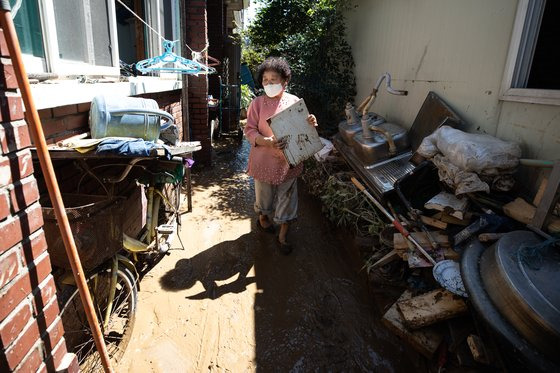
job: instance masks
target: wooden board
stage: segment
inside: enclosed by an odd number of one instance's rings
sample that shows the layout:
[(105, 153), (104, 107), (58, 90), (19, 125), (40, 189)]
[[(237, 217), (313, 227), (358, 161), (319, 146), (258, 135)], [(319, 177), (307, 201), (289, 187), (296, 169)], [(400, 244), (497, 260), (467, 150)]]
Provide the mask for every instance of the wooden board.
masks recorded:
[(440, 220), (435, 219), (427, 216), (420, 216), (422, 222), (427, 225), (443, 230), (446, 229), (448, 224), (447, 223)]
[(291, 166), (295, 166), (307, 159), (323, 148), (322, 144), (316, 129), (307, 122), (307, 118), (309, 113), (303, 99), (300, 100), (268, 119), (271, 128), (277, 140), (283, 139), (287, 139), (287, 145), (283, 152), (287, 161)]
[(455, 217), (459, 219), (463, 219), (467, 208), (468, 202), (468, 198), (459, 199), (454, 195), (450, 193), (445, 192), (441, 192), (435, 196), (425, 203), (424, 207), (428, 209), (432, 209), (440, 211), (445, 211), (450, 215)]
[[(524, 224), (531, 224), (534, 216), (537, 210), (538, 209), (521, 198), (517, 198), (513, 201), (503, 206), (503, 210), (506, 215)], [(552, 233), (556, 232), (560, 232), (560, 219), (553, 216), (548, 219), (547, 229)]]
[(443, 339), (443, 333), (436, 327), (428, 327), (416, 330), (411, 330), (405, 326), (402, 316), (397, 308), (397, 302), (407, 300), (412, 298), (412, 293), (407, 290), (401, 296), (389, 309), (382, 318), (382, 323), (391, 331), (400, 337), (413, 348), (429, 359), (434, 355)]
[[(404, 251), (409, 249), (408, 240), (400, 233), (394, 233), (393, 239), (394, 249), (398, 251)], [(431, 231), (431, 233), (436, 242), (437, 242), (443, 247), (450, 247), (449, 237), (445, 233), (437, 231)], [(431, 248), (430, 242), (427, 236), (424, 232), (412, 232), (411, 235), (423, 248)]]
[(464, 300), (460, 297), (444, 289), (438, 289), (404, 301), (397, 302), (397, 306), (403, 317), (405, 324), (410, 328), (415, 329), (434, 324), (441, 321), (446, 320), (467, 312), (467, 306)]

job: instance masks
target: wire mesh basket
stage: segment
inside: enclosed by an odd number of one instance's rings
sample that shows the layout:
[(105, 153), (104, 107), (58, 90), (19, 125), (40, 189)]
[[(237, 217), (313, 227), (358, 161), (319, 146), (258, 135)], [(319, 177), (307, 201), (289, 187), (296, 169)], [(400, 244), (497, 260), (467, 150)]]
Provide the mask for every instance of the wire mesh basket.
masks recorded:
[[(67, 194), (62, 196), (68, 218), (82, 265), (87, 270), (95, 268), (119, 251), (123, 246), (123, 198), (108, 198), (104, 196), (72, 194)], [(50, 258), (53, 265), (64, 268), (71, 268), (68, 260), (63, 242), (49, 197), (41, 199), (44, 222), (44, 229)]]

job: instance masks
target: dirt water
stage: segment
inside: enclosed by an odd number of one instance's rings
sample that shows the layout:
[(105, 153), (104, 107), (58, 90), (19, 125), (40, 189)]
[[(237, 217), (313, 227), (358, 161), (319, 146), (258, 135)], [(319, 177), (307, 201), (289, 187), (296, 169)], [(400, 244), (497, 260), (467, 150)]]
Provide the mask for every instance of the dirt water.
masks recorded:
[(193, 176), (193, 212), (183, 215), (180, 236), (175, 242), (169, 256), (164, 257), (142, 280), (137, 316), (131, 341), (117, 368), (117, 372), (255, 372), (361, 371), (382, 372), (415, 372), (409, 356), (413, 356), (394, 336), (381, 326), (364, 283), (350, 264), (343, 248), (347, 244), (322, 217), (320, 204), (300, 188), (299, 218), (290, 232), (289, 239), (295, 246), (294, 252), (288, 256), (280, 254), (274, 236), (256, 231), (255, 216), (252, 210), (253, 190), (251, 180), (244, 173), (249, 145), (230, 142), (218, 148), (214, 167), (196, 172)]

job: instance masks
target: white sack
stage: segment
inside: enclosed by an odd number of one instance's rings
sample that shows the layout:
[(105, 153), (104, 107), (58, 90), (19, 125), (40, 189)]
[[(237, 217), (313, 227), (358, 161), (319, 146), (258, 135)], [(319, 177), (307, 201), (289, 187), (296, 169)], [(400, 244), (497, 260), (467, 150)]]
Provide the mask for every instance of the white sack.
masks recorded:
[(432, 158), (439, 152), (443, 154), (451, 163), (464, 171), (469, 171), (478, 173), (493, 172), (493, 169), (511, 169), (518, 165), (521, 154), (521, 148), (517, 143), (504, 141), (492, 136), (484, 134), (476, 134), (466, 133), (448, 126), (442, 126), (429, 136), (424, 139), (418, 149), (418, 153), (426, 158)]

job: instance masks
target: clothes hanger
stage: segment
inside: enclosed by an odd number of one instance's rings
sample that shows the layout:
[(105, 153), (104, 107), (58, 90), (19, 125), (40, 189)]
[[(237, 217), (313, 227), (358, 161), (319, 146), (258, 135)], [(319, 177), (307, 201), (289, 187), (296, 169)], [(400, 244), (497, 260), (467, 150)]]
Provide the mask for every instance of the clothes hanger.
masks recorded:
[(206, 66), (197, 61), (191, 60), (177, 55), (172, 51), (174, 42), (165, 39), (163, 42), (164, 53), (162, 55), (143, 60), (136, 63), (136, 69), (144, 73), (158, 71), (195, 75), (202, 74), (211, 74), (217, 72), (214, 68)]

